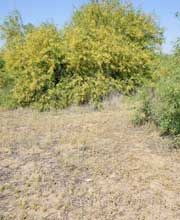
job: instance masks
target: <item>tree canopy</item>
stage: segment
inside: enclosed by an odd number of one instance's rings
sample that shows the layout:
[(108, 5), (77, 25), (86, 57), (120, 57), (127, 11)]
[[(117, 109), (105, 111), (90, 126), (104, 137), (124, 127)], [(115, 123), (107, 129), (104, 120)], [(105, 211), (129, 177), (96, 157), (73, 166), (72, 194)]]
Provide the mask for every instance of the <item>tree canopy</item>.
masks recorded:
[[(53, 24), (42, 23), (38, 28), (30, 24), (24, 25), (20, 14), (16, 11), (11, 15), (5, 19), (4, 23), (0, 26), (1, 32), (1, 36), (5, 41), (5, 45), (2, 51), (2, 58), (5, 63), (5, 69), (6, 73), (14, 77), (15, 83), (12, 93), (18, 105), (29, 105), (33, 103), (43, 103), (43, 105), (49, 104), (55, 98), (56, 102), (63, 99), (63, 107), (79, 100), (78, 102), (86, 103), (90, 101), (101, 100), (104, 95), (106, 95), (114, 90), (128, 92), (133, 90), (147, 77), (151, 77), (152, 67), (158, 48), (162, 41), (162, 29), (159, 28), (154, 18), (150, 15), (144, 13), (140, 10), (135, 10), (131, 4), (123, 4), (116, 0), (106, 0), (102, 1), (91, 1), (75, 11), (73, 15), (70, 23), (60, 30)], [(64, 96), (64, 90), (68, 95)], [(95, 90), (92, 89), (94, 84)]]

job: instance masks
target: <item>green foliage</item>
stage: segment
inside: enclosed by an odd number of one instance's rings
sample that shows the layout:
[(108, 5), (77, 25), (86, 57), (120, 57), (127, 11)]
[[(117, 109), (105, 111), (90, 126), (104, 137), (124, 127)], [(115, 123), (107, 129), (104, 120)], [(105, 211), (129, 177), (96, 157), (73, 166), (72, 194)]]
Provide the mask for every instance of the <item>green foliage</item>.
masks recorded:
[(157, 122), (163, 133), (179, 134), (180, 132), (180, 76), (179, 74), (180, 68), (173, 71), (176, 71), (169, 76), (168, 76), (160, 80), (157, 85), (155, 97), (156, 97), (153, 111), (154, 111), (155, 119)]
[(22, 39), (24, 33), (22, 19), (20, 13), (17, 11), (13, 11), (10, 15), (5, 18), (4, 23), (0, 25), (1, 39), (5, 40), (6, 42), (6, 46), (13, 46), (14, 43), (16, 43), (16, 41)]
[[(150, 120), (155, 122), (155, 123), (160, 129), (163, 134), (171, 134), (175, 135), (180, 134), (180, 73), (180, 65), (177, 65), (177, 59), (178, 61), (180, 56), (176, 55), (166, 60), (168, 65), (164, 75), (161, 71), (161, 67), (160, 70), (159, 76), (161, 76), (157, 81), (148, 85), (149, 89), (145, 89), (143, 93), (144, 95), (140, 97), (140, 107), (137, 108), (137, 113), (135, 117), (135, 122), (139, 122), (139, 121), (143, 123)], [(148, 92), (151, 90), (153, 92)], [(164, 64), (164, 60), (162, 63)]]
[(96, 74), (96, 72), (100, 72), (103, 74), (125, 82), (128, 84), (128, 81), (134, 81), (134, 86), (141, 83), (142, 77), (147, 77), (151, 75), (151, 68), (152, 62), (155, 57), (154, 49), (161, 43), (161, 30), (156, 25), (152, 17), (144, 14), (140, 11), (135, 11), (131, 5), (127, 4), (122, 5), (119, 1), (103, 1), (99, 3), (92, 2), (82, 7), (74, 13), (71, 24), (65, 28), (64, 35), (64, 44), (66, 51), (66, 55), (67, 67), (69, 71), (74, 71), (80, 74)]
[[(19, 53), (15, 57), (16, 61), (14, 60), (11, 66), (11, 70), (13, 67), (13, 71), (18, 73), (17, 80), (13, 93), (16, 100), (19, 105), (24, 106), (31, 104), (33, 102), (37, 102), (43, 96), (47, 94), (49, 89), (54, 88), (59, 81), (62, 74), (64, 70), (63, 63), (63, 55), (61, 49), (61, 39), (59, 34), (54, 25), (43, 25), (38, 28), (36, 28), (26, 35), (24, 41), (19, 49)], [(13, 59), (8, 60), (7, 58), (7, 67), (12, 60)]]
[(5, 83), (6, 83), (5, 80), (6, 82), (4, 75), (4, 61), (0, 56), (0, 88), (4, 87)]
[(173, 136), (172, 143), (173, 148), (179, 149), (180, 147), (180, 135), (176, 135), (178, 136)]
[(14, 108), (16, 105), (12, 97), (12, 95), (11, 91), (14, 85), (14, 80), (12, 76), (5, 71), (5, 62), (3, 58), (3, 53), (0, 53), (0, 106), (11, 108)]
[(0, 57), (0, 105), (5, 107), (5, 106), (10, 108), (15, 107), (15, 104), (12, 98), (11, 89), (13, 88), (13, 84), (14, 80), (4, 71), (4, 62)]
[(68, 106), (73, 104), (77, 105), (88, 104), (89, 102), (93, 104), (95, 108), (100, 108), (102, 104), (100, 104), (104, 97), (109, 95), (110, 94), (115, 91), (121, 91), (122, 89), (121, 84), (117, 81), (112, 78), (107, 78), (105, 77), (101, 74), (97, 74), (97, 76), (96, 77), (75, 75), (62, 78), (55, 88), (49, 90), (47, 95), (42, 96), (38, 103), (35, 103), (36, 107), (37, 107), (41, 110), (48, 110), (52, 108), (64, 108)]
[(152, 90), (145, 87), (144, 87), (139, 91), (136, 102), (138, 102), (138, 105), (136, 106), (136, 110), (134, 115), (133, 116), (132, 120), (133, 124), (138, 126), (142, 125), (151, 120), (152, 116), (152, 108), (150, 100), (151, 100), (150, 97), (149, 92), (152, 92)]
[(7, 87), (1, 88), (0, 89), (0, 106), (1, 106), (8, 109), (12, 109), (16, 108), (17, 104), (15, 100), (13, 99), (11, 91), (12, 90), (12, 86), (13, 86), (12, 82), (10, 82)]
[(27, 33), (32, 31), (34, 28), (34, 26), (30, 23), (29, 23), (25, 25), (23, 23), (21, 15), (19, 12), (20, 11), (14, 10), (10, 15), (6, 17), (3, 23), (3, 24), (0, 25), (0, 35), (2, 40), (5, 40), (6, 46), (7, 47), (14, 47), (12, 46), (18, 42), (16, 41), (22, 41), (24, 37)]
[[(43, 24), (36, 28), (31, 24), (24, 25), (20, 14), (16, 11), (6, 18), (3, 24), (0, 26), (1, 36), (6, 42), (2, 51), (2, 56), (5, 63), (3, 70), (5, 78), (12, 80), (12, 83), (8, 83), (7, 87), (10, 94), (17, 106), (25, 106), (34, 105), (43, 110), (47, 110), (53, 108), (64, 108), (72, 104), (80, 104), (93, 103), (95, 107), (99, 107), (103, 98), (112, 92), (116, 91), (128, 94), (135, 90), (137, 86), (143, 84), (145, 78), (151, 78), (152, 74), (152, 68), (156, 55), (156, 51), (162, 40), (162, 30), (157, 26), (153, 17), (145, 14), (139, 10), (135, 10), (131, 4), (123, 4), (116, 0), (107, 0), (103, 1), (93, 1), (83, 6), (74, 13), (71, 22), (64, 29), (60, 31), (52, 24)], [(9, 80), (4, 81), (9, 82)]]

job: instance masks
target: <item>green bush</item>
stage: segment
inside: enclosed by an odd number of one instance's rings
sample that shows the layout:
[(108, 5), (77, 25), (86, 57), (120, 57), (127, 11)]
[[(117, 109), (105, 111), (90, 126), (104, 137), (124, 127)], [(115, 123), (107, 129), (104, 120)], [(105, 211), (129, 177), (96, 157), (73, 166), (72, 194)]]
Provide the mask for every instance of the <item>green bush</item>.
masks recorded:
[(132, 120), (133, 124), (138, 126), (143, 125), (147, 122), (152, 120), (152, 105), (151, 101), (150, 94), (152, 91), (150, 88), (148, 89), (145, 87), (144, 87), (139, 90), (138, 95), (136, 97), (136, 107), (135, 114), (133, 116)]
[(14, 108), (16, 105), (15, 100), (13, 100), (12, 93), (12, 89), (14, 85), (14, 79), (9, 76), (2, 68), (0, 71), (0, 106), (11, 108)]
[(19, 106), (27, 106), (34, 102), (38, 102), (41, 98), (47, 94), (49, 89), (54, 88), (59, 81), (61, 76), (64, 74), (64, 69), (63, 56), (61, 48), (61, 40), (60, 35), (55, 26), (51, 25), (43, 25), (39, 27), (34, 29), (25, 36), (24, 40), (18, 48), (18, 54), (17, 52), (14, 58), (14, 52), (17, 51), (11, 48), (5, 51), (6, 62), (6, 66), (7, 72), (11, 72), (15, 75), (16, 81), (15, 87), (13, 89), (13, 96)]
[(154, 103), (153, 104), (154, 120), (156, 121), (163, 133), (178, 134), (180, 133), (180, 73), (180, 69), (179, 67), (179, 71), (174, 73), (169, 76), (165, 77), (165, 78), (160, 80), (157, 85)]
[(175, 135), (177, 136), (173, 136), (172, 140), (171, 144), (172, 143), (173, 148), (179, 149), (180, 147), (180, 135)]
[(52, 108), (64, 108), (70, 105), (79, 105), (91, 103), (96, 108), (97, 108), (101, 107), (101, 103), (104, 97), (109, 95), (110, 94), (115, 91), (121, 91), (122, 87), (119, 81), (105, 77), (101, 74), (97, 74), (97, 76), (96, 77), (84, 76), (75, 75), (67, 77), (67, 76), (61, 79), (60, 81), (56, 86), (56, 87), (49, 90), (47, 95), (41, 96), (41, 99), (34, 105), (37, 107), (41, 110), (48, 110)]
[(72, 104), (85, 104), (91, 102), (94, 106), (99, 107), (102, 99), (113, 91), (122, 92), (129, 94), (142, 84), (145, 78), (151, 78), (152, 74), (152, 66), (156, 57), (156, 52), (158, 47), (162, 41), (162, 31), (157, 25), (153, 17), (133, 8), (132, 4), (123, 4), (116, 0), (108, 0), (104, 1), (91, 1), (77, 10), (73, 15), (71, 22), (62, 30), (58, 30), (56, 26), (52, 24), (43, 24), (38, 27), (31, 25), (24, 25), (20, 15), (16, 10), (13, 14), (6, 18), (4, 23), (0, 26), (1, 36), (5, 42), (2, 54), (5, 64), (4, 71), (8, 77), (14, 79), (14, 83), (10, 91), (12, 97), (17, 106), (28, 106), (33, 105), (43, 110), (54, 108), (64, 108)]
[(133, 121), (137, 124), (141, 124), (147, 121), (153, 121), (160, 129), (163, 134), (171, 134), (175, 135), (180, 134), (180, 66), (177, 66), (176, 62), (177, 58), (173, 57), (169, 64), (171, 68), (168, 67), (169, 72), (171, 69), (171, 72), (167, 73), (167, 70), (165, 75), (160, 75), (161, 77), (155, 82), (143, 90), (142, 95), (139, 96), (140, 103), (137, 109), (137, 112)]

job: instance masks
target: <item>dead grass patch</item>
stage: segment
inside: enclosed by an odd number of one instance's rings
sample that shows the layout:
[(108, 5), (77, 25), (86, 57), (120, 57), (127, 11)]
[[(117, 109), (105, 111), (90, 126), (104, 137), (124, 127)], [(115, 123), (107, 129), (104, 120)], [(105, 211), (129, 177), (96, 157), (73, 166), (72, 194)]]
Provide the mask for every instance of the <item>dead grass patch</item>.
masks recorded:
[(101, 219), (106, 220), (132, 220), (136, 219), (143, 220), (180, 220), (180, 151), (168, 151), (166, 140), (160, 138), (157, 132), (149, 126), (139, 128), (133, 127), (129, 121), (129, 115), (130, 111), (125, 104), (118, 105), (115, 99), (116, 107), (110, 106), (101, 111), (96, 111), (86, 108), (73, 108), (63, 111), (41, 113), (29, 109), (0, 112), (0, 195), (0, 219), (9, 220), (13, 219), (46, 220), (89, 220)]

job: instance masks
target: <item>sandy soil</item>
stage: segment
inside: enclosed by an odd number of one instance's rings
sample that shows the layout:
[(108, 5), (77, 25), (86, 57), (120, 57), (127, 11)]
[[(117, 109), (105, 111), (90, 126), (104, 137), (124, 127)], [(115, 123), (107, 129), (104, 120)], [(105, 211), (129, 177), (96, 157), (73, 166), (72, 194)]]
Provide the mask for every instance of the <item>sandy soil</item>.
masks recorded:
[(131, 110), (123, 104), (119, 107), (110, 108), (100, 111), (93, 111), (87, 108), (72, 108), (65, 111), (41, 113), (31, 110), (0, 111), (0, 220), (20, 220), (25, 219), (34, 220), (103, 220), (180, 220), (180, 152), (176, 150), (169, 150), (167, 141), (161, 138), (156, 130), (150, 124), (143, 127), (133, 127), (129, 119)]

